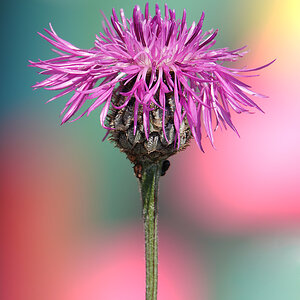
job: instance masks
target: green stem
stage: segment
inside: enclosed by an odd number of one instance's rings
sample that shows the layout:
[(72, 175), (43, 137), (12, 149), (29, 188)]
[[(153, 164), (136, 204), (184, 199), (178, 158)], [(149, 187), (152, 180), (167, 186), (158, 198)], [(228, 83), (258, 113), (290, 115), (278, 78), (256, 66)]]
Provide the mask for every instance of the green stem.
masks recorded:
[(142, 176), (139, 181), (140, 181), (140, 188), (143, 205), (143, 218), (144, 222), (145, 242), (145, 249), (146, 271), (146, 300), (155, 300), (157, 299), (158, 257), (158, 233), (157, 229), (158, 221), (158, 184), (161, 173), (161, 162), (156, 164), (146, 164), (142, 165)]

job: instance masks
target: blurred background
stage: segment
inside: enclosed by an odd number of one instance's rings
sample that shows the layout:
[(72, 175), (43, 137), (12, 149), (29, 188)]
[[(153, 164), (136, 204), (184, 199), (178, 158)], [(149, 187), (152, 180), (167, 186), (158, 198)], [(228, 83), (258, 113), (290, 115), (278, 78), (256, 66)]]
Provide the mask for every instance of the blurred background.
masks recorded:
[[(6, 1), (1, 8), (1, 84), (2, 102), (0, 123), (1, 141), (1, 166), (0, 170), (1, 200), (0, 224), (1, 240), (1, 300), (91, 300), (122, 299), (139, 300), (144, 298), (144, 253), (141, 209), (137, 181), (128, 160), (107, 141), (100, 142), (105, 133), (99, 123), (99, 115), (96, 111), (74, 123), (61, 126), (59, 115), (67, 98), (44, 104), (54, 93), (42, 90), (33, 91), (30, 86), (43, 78), (35, 69), (27, 68), (28, 60), (48, 59), (54, 56), (50, 49), (50, 45), (37, 35), (51, 22), (59, 36), (82, 48), (92, 48), (95, 34), (102, 30), (100, 8), (109, 17), (112, 7), (123, 8), (129, 18), (136, 3), (144, 8), (144, 1), (46, 0), (29, 0), (25, 1)], [(256, 91), (268, 95), (269, 99), (256, 99), (266, 113), (233, 116), (241, 138), (230, 131), (215, 132), (216, 151), (204, 140), (205, 155), (193, 143), (187, 150), (172, 158), (170, 171), (161, 179), (160, 204), (159, 293), (159, 300), (300, 300), (300, 157), (299, 78), (300, 24), (299, 17), (300, 5), (298, 0), (229, 0), (225, 1), (217, 0), (169, 0), (168, 5), (181, 17), (183, 8), (187, 9), (188, 22), (198, 21), (202, 11), (206, 13), (204, 29), (220, 28), (216, 47), (228, 46), (232, 49), (248, 45), (249, 54), (234, 66), (257, 67), (277, 58), (275, 64), (258, 72), (262, 76), (246, 80)], [(150, 2), (151, 11), (154, 12), (154, 2)], [(165, 2), (157, 1), (162, 7)]]

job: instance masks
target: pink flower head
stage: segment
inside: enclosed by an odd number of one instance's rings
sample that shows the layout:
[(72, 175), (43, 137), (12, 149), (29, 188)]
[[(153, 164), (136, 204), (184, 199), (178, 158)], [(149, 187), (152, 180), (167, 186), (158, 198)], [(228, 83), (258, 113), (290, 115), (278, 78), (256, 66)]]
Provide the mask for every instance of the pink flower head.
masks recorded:
[[(162, 111), (162, 120), (164, 129), (164, 113), (166, 109), (166, 97), (171, 94), (175, 103), (174, 122), (177, 138), (178, 148), (180, 143), (180, 127), (184, 119), (187, 119), (193, 136), (201, 149), (201, 131), (205, 132), (213, 145), (213, 117), (215, 126), (222, 125), (225, 129), (227, 125), (237, 132), (232, 122), (230, 113), (231, 109), (239, 113), (248, 111), (247, 107), (254, 107), (261, 110), (248, 96), (265, 97), (250, 90), (249, 86), (241, 81), (236, 77), (246, 77), (245, 72), (255, 71), (266, 67), (272, 63), (253, 69), (235, 69), (226, 67), (221, 64), (226, 61), (235, 61), (246, 53), (242, 51), (245, 47), (231, 51), (227, 48), (211, 49), (215, 42), (218, 30), (203, 32), (201, 28), (204, 20), (204, 12), (197, 24), (193, 22), (191, 26), (187, 27), (185, 9), (181, 19), (176, 19), (175, 11), (170, 9), (165, 5), (164, 18), (157, 4), (154, 17), (150, 15), (147, 2), (144, 15), (138, 6), (134, 7), (132, 19), (125, 18), (123, 9), (120, 10), (120, 20), (113, 8), (110, 24), (104, 14), (103, 28), (105, 32), (97, 34), (94, 47), (90, 49), (80, 49), (59, 37), (55, 32), (50, 23), (50, 30), (45, 29), (50, 38), (38, 33), (46, 40), (59, 50), (53, 49), (59, 56), (45, 61), (31, 62), (31, 66), (43, 69), (40, 74), (51, 75), (47, 79), (35, 84), (33, 88), (43, 88), (51, 90), (63, 90), (48, 102), (70, 93), (75, 92), (66, 104), (63, 112), (62, 124), (75, 117), (74, 121), (103, 105), (100, 115), (101, 125), (108, 130), (114, 130), (106, 126), (105, 121), (110, 108), (121, 109), (129, 103), (130, 99), (134, 98), (135, 104), (134, 120), (136, 125), (140, 105), (142, 109), (142, 115), (146, 138), (148, 138), (149, 122), (149, 112), (155, 107), (159, 107)], [(130, 88), (119, 92), (126, 100), (120, 107), (116, 107), (112, 100), (114, 93), (121, 87), (128, 85)], [(74, 117), (86, 101), (90, 103), (87, 110)]]

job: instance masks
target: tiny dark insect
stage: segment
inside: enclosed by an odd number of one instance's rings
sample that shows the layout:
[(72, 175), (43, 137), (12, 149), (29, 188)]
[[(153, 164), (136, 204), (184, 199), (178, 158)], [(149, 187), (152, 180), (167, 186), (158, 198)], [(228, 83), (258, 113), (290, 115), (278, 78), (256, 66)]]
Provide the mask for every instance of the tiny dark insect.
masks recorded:
[(142, 177), (142, 165), (140, 164), (136, 164), (134, 167), (134, 172), (137, 178), (141, 179)]
[(165, 160), (164, 162), (163, 160), (161, 172), (161, 176), (164, 176), (165, 175), (167, 170), (169, 169), (170, 165), (170, 164), (169, 160)]

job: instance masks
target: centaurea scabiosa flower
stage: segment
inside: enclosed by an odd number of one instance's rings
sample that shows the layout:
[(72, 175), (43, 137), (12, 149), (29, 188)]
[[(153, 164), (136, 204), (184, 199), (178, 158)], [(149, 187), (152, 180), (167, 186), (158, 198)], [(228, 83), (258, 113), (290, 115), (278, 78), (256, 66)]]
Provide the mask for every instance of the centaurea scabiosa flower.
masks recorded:
[[(267, 67), (270, 63), (254, 69), (235, 69), (222, 65), (227, 61), (235, 61), (245, 54), (244, 47), (234, 50), (226, 48), (213, 49), (218, 30), (203, 31), (204, 12), (197, 24), (193, 22), (191, 26), (187, 26), (185, 9), (181, 19), (176, 19), (175, 11), (165, 6), (164, 17), (156, 4), (154, 17), (149, 14), (148, 3), (143, 14), (136, 5), (131, 19), (126, 18), (121, 8), (119, 18), (113, 8), (110, 23), (104, 14), (103, 28), (104, 32), (97, 35), (94, 47), (90, 49), (80, 49), (59, 37), (50, 24), (50, 30), (44, 29), (50, 37), (39, 34), (55, 47), (54, 51), (58, 57), (43, 61), (31, 62), (31, 66), (43, 69), (40, 74), (51, 75), (47, 79), (35, 84), (33, 88), (43, 88), (51, 90), (63, 90), (47, 102), (73, 92), (62, 112), (62, 123), (76, 120), (101, 107), (100, 123), (116, 146), (120, 148), (135, 165), (135, 172), (141, 184), (141, 192), (144, 203), (144, 213), (146, 240), (147, 280), (147, 299), (156, 299), (157, 245), (157, 188), (159, 176), (165, 172), (169, 165), (167, 158), (186, 147), (193, 136), (202, 151), (201, 141), (203, 136), (207, 136), (213, 145), (213, 132), (216, 126), (229, 127), (237, 132), (231, 120), (231, 111), (241, 113), (253, 108), (261, 110), (249, 96), (265, 97), (253, 91), (239, 79), (251, 72)], [(87, 109), (81, 111), (83, 104), (87, 105)]]

